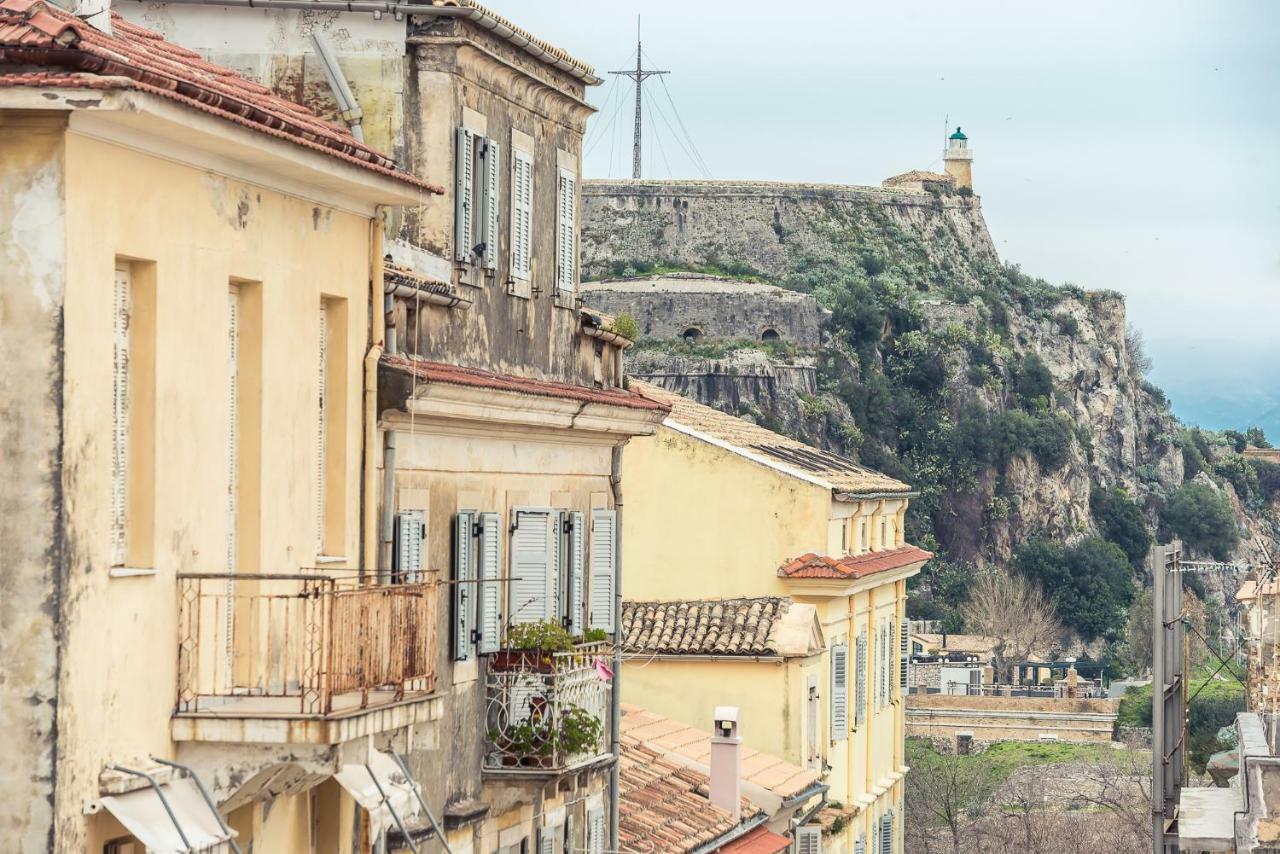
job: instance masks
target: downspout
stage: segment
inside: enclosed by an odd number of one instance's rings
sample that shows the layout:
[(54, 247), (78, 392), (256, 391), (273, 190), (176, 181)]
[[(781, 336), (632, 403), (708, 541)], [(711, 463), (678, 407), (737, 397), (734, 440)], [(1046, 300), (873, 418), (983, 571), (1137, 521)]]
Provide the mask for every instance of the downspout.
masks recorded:
[(374, 525), (377, 464), (377, 377), (378, 365), (383, 352), (383, 341), (385, 333), (385, 319), (380, 307), (384, 287), (383, 274), (383, 230), (386, 208), (378, 206), (370, 224), (370, 252), (369, 265), (370, 287), (370, 346), (364, 361), (364, 401), (363, 422), (364, 432), (363, 451), (364, 467), (361, 492), (361, 520), (362, 554), (359, 566), (362, 584), (369, 580), (368, 575), (377, 565), (377, 530)]
[(623, 502), (621, 472), (622, 444), (612, 448), (610, 481), (615, 513), (615, 585), (614, 621), (613, 680), (611, 696), (610, 731), (613, 760), (610, 769), (609, 851), (619, 852), (620, 733), (621, 703), (621, 687), (620, 682), (622, 665), (621, 642), (621, 626), (623, 601), (621, 588), (622, 568)]

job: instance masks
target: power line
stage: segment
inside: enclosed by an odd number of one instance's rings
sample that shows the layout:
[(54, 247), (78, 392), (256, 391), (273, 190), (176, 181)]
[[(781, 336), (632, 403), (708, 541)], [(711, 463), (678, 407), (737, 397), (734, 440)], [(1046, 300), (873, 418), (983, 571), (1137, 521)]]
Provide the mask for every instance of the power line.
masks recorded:
[(706, 178), (712, 177), (711, 170), (695, 144), (692, 136), (685, 125), (673, 98), (663, 79), (659, 78), (664, 93), (671, 107), (677, 122), (692, 152), (695, 164), (703, 173)]

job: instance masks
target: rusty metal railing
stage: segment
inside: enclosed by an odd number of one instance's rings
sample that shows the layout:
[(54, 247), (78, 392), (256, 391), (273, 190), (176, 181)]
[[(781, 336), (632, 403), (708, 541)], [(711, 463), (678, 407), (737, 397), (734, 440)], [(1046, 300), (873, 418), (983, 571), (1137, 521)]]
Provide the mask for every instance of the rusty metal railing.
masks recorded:
[(316, 572), (291, 574), (179, 573), (177, 713), (216, 711), (220, 714), (249, 716), (261, 713), (323, 715), (398, 701), (411, 694), (432, 692), (435, 687), (437, 582), (373, 586)]

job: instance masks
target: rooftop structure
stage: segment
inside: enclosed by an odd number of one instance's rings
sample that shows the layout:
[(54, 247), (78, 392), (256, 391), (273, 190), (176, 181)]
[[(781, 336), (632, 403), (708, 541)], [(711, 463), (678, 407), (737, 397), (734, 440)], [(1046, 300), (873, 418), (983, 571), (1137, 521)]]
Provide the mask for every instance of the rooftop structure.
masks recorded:
[(777, 597), (759, 597), (740, 599), (624, 603), (622, 629), (623, 648), (630, 653), (672, 655), (783, 656), (808, 654), (821, 646), (821, 633), (814, 606), (793, 604), (789, 599)]

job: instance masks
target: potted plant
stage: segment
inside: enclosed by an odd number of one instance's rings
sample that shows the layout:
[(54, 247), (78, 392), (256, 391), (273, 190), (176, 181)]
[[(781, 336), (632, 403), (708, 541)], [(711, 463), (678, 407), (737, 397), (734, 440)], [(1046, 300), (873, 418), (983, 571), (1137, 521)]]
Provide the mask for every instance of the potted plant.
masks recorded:
[(580, 706), (572, 704), (567, 706), (561, 716), (557, 740), (557, 745), (562, 755), (567, 756), (596, 752), (599, 747), (602, 730), (602, 721)]
[(543, 622), (520, 624), (513, 627), (508, 631), (505, 647), (495, 654), (490, 663), (490, 669), (497, 672), (514, 671), (530, 671), (548, 673), (554, 669), (554, 653), (572, 650), (574, 643), (573, 637), (555, 621), (549, 620)]

